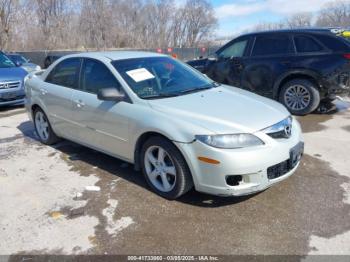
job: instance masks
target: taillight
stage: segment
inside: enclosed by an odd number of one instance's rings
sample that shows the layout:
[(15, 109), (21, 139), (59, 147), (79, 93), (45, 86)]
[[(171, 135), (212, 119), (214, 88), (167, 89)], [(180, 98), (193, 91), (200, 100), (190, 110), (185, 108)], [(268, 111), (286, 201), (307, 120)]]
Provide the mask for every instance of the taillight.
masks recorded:
[(350, 61), (350, 54), (349, 53), (347, 54), (343, 54), (343, 56), (345, 59), (349, 59)]

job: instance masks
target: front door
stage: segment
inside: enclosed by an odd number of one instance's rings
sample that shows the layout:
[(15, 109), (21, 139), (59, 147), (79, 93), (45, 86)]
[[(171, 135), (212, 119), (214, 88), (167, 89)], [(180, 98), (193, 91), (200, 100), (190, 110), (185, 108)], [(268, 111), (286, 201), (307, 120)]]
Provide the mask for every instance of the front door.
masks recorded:
[(219, 50), (217, 54), (217, 61), (212, 64), (208, 70), (207, 75), (214, 80), (220, 83), (227, 84), (232, 86), (241, 87), (241, 79), (245, 66), (245, 53), (249, 42), (249, 38), (244, 38), (235, 40), (231, 43)]
[(111, 72), (102, 62), (92, 59), (84, 59), (82, 66), (79, 90), (74, 91), (72, 97), (74, 112), (73, 117), (75, 122), (79, 124), (80, 128), (78, 135), (78, 141), (82, 143), (108, 153), (124, 158), (128, 158), (130, 152), (128, 152), (128, 144), (129, 140), (128, 133), (128, 119), (127, 114), (132, 104), (122, 101), (118, 102), (114, 101), (102, 101), (97, 98), (98, 89), (111, 87), (119, 89), (123, 88)]

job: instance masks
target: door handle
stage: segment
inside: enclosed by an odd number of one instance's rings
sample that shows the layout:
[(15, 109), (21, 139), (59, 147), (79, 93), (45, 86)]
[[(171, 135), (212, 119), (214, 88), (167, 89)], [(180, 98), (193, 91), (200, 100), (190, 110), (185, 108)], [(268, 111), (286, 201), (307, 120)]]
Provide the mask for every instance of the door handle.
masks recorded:
[(76, 106), (80, 108), (85, 106), (85, 103), (81, 100), (74, 100), (74, 102), (76, 105)]
[(46, 89), (42, 88), (41, 87), (40, 91), (42, 95), (46, 95), (48, 92)]

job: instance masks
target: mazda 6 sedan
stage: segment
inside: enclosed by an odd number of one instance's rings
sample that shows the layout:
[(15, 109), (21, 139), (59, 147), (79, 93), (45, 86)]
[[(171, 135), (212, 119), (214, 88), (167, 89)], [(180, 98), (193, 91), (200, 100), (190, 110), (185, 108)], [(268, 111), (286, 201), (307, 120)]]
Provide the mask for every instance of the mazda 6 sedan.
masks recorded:
[(304, 146), (300, 127), (298, 123), (280, 103), (231, 86), (220, 85), (184, 63), (165, 55), (143, 52), (126, 52), (97, 52), (77, 54), (63, 57), (56, 61), (44, 72), (35, 72), (25, 78), (26, 106), (41, 142), (48, 145), (56, 143), (61, 137), (134, 164), (136, 170), (141, 170), (149, 186), (158, 194), (169, 199), (175, 199), (194, 188), (201, 192), (223, 196), (234, 196), (245, 195), (264, 190), (272, 185), (285, 179), (294, 173), (298, 167)]

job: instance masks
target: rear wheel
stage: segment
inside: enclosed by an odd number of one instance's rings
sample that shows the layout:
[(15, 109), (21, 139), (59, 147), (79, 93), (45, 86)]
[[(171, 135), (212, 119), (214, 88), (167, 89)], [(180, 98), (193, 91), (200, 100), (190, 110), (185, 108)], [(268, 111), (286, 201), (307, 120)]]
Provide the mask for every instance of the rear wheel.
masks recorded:
[(43, 110), (39, 108), (35, 109), (33, 116), (34, 118), (34, 123), (35, 129), (40, 141), (45, 144), (50, 145), (56, 143), (59, 139), (52, 129), (48, 119), (46, 115), (43, 111)]
[(284, 84), (280, 92), (279, 101), (286, 106), (286, 107), (292, 114), (297, 115), (305, 115), (314, 111), (319, 106), (320, 100), (320, 95), (318, 90), (315, 84), (308, 80), (304, 79), (294, 79)]
[(188, 167), (180, 151), (169, 141), (161, 137), (151, 137), (143, 146), (141, 156), (141, 164), (143, 173), (146, 180), (150, 187), (158, 194), (168, 199), (176, 199), (190, 190), (193, 186), (192, 177)]

